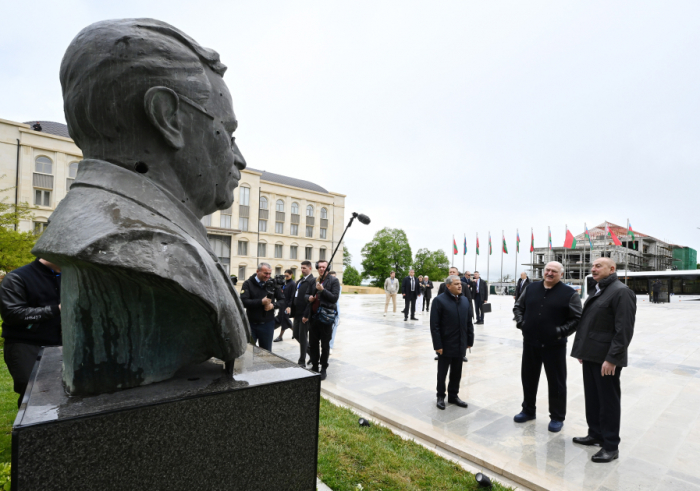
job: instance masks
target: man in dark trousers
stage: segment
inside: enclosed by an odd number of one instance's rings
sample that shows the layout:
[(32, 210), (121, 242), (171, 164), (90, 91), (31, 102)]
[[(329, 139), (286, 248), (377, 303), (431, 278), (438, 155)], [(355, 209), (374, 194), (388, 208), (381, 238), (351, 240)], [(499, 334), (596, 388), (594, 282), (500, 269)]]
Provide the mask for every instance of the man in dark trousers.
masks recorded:
[(251, 331), (252, 342), (265, 350), (271, 351), (274, 334), (275, 323), (274, 308), (282, 309), (286, 307), (283, 294), (280, 288), (276, 286), (267, 286), (271, 276), (271, 266), (267, 263), (261, 262), (258, 267), (256, 272), (242, 284), (240, 298), (245, 308)]
[(517, 301), (525, 289), (531, 282), (526, 272), (521, 272), (521, 276), (516, 285), (516, 288), (514, 298)]
[[(461, 279), (462, 285), (462, 294), (469, 302), (471, 307), (470, 312), (471, 310), (472, 319), (474, 319), (474, 311), (472, 303), (471, 293), (470, 282), (468, 278), (468, 272), (465, 272), (465, 276)], [(449, 267), (449, 276), (459, 276), (459, 270), (455, 267)], [(444, 281), (439, 287), (438, 296), (442, 294), (447, 291), (447, 285)], [(463, 362), (468, 362), (467, 356), (463, 356)], [(439, 360), (439, 356), (435, 356), (435, 361)], [(467, 279), (465, 282), (465, 277)]]
[(304, 314), (309, 302), (308, 299), (315, 291), (315, 280), (312, 274), (312, 264), (309, 260), (301, 262), (301, 277), (296, 284), (292, 306), (290, 314), (294, 318), (293, 327), (293, 338), (299, 342), (300, 348), (300, 356), (298, 360), (298, 364), (305, 368), (308, 348), (308, 332), (309, 324), (302, 321)]
[(411, 320), (418, 320), (415, 316), (416, 301), (420, 291), (420, 286), (417, 278), (415, 278), (415, 272), (412, 268), (409, 272), (409, 276), (405, 277), (402, 283), (402, 295), (405, 301), (404, 317), (404, 321), (408, 320), (409, 308), (410, 306), (410, 315)]
[(662, 284), (661, 280), (659, 279), (658, 279), (653, 282), (652, 286), (653, 298), (653, 303), (659, 303), (659, 295), (661, 290)]
[(566, 356), (567, 336), (574, 332), (581, 316), (582, 307), (579, 294), (571, 287), (561, 282), (564, 270), (561, 263), (555, 261), (545, 264), (543, 281), (531, 284), (522, 292), (513, 309), (517, 327), (523, 331), (523, 350), (521, 366), (521, 377), (524, 395), (521, 412), (513, 418), (516, 423), (523, 423), (536, 418), (536, 400), (539, 381), (543, 364), (548, 384), (550, 421), (548, 429), (552, 432), (559, 432), (562, 428), (566, 413), (567, 393), (566, 379), (567, 375)]
[(488, 302), (488, 284), (486, 280), (481, 279), (478, 271), (475, 271), (474, 275), (474, 279), (471, 283), (471, 289), (475, 310), (477, 320), (476, 324), (484, 324), (483, 304)]
[(590, 273), (597, 282), (595, 291), (591, 293), (585, 303), (570, 355), (582, 362), (586, 416), (588, 431), (587, 436), (573, 438), (574, 443), (585, 445), (600, 445), (602, 449), (592, 456), (592, 461), (600, 463), (609, 462), (619, 457), (621, 402), (620, 376), (622, 368), (627, 366), (628, 360), (627, 351), (633, 335), (636, 313), (636, 295), (623, 283), (618, 280), (615, 261), (605, 257), (594, 260)]
[(445, 293), (437, 296), (433, 302), (433, 310), (430, 316), (430, 327), (433, 345), (434, 349), (438, 356), (437, 391), (437, 408), (445, 410), (445, 381), (449, 370), (450, 379), (447, 389), (449, 403), (453, 403), (460, 407), (466, 408), (468, 404), (460, 399), (458, 395), (462, 372), (463, 360), (467, 349), (473, 347), (474, 337), (474, 330), (471, 313), (471, 304), (462, 296), (462, 285), (459, 276), (453, 275), (445, 279), (446, 289)]
[(285, 304), (285, 308), (279, 310), (277, 319), (281, 327), (280, 333), (278, 337), (274, 339), (274, 342), (281, 342), (283, 339), (283, 334), (286, 329), (292, 329), (292, 324), (290, 318), (291, 308), (294, 297), (296, 284), (293, 278), (293, 272), (290, 268), (284, 271), (285, 279), (285, 283), (282, 288)]
[(422, 311), (426, 311), (429, 312), (431, 297), (432, 299), (432, 289), (434, 288), (432, 282), (430, 280), (428, 275), (425, 275), (423, 279), (423, 296)]
[(314, 294), (308, 298), (308, 305), (302, 323), (310, 322), (309, 334), (310, 358), (312, 365), (312, 370), (318, 372), (320, 363), (321, 380), (325, 380), (327, 376), (328, 359), (330, 354), (330, 345), (335, 317), (327, 323), (321, 310), (333, 311), (337, 317), (337, 306), (341, 287), (338, 279), (329, 274), (324, 274), (328, 266), (328, 261), (322, 260), (316, 263), (316, 268), (319, 276), (315, 286)]
[(1, 334), (4, 339), (4, 360), (13, 379), (15, 392), (19, 394), (18, 403), (19, 408), (39, 352), (43, 346), (62, 346), (60, 306), (60, 267), (43, 259), (37, 259), (31, 263), (8, 273), (0, 284), (0, 313), (3, 321)]

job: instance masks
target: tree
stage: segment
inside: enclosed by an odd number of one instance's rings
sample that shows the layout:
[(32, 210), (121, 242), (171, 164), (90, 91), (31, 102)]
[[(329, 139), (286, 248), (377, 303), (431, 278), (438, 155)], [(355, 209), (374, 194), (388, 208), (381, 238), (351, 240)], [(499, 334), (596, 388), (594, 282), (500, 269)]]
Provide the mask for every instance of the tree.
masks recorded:
[(343, 264), (344, 268), (351, 267), (352, 256), (351, 254), (345, 245), (343, 247)]
[[(21, 203), (15, 207), (14, 203), (9, 204), (0, 200), (0, 271), (8, 272), (27, 264), (36, 258), (30, 253), (38, 237), (31, 232), (20, 232), (15, 230), (22, 219), (33, 218), (28, 203)], [(0, 190), (0, 193), (10, 190), (10, 188)]]
[(407, 275), (411, 266), (412, 258), (411, 249), (404, 231), (400, 229), (394, 229), (386, 227), (376, 233), (373, 239), (364, 246), (361, 252), (363, 257), (362, 264), (363, 271), (362, 276), (366, 278), (372, 278), (372, 286), (383, 287), (384, 280), (389, 276), (392, 270), (396, 272), (396, 278), (402, 278)]
[(422, 276), (428, 275), (431, 281), (444, 281), (448, 274), (449, 270), (449, 261), (446, 254), (443, 250), (429, 251), (426, 247), (418, 250), (415, 257), (414, 266), (417, 276), (424, 275)]
[(345, 267), (343, 274), (343, 282), (345, 285), (356, 286), (360, 286), (362, 278), (360, 274), (357, 269), (350, 265)]

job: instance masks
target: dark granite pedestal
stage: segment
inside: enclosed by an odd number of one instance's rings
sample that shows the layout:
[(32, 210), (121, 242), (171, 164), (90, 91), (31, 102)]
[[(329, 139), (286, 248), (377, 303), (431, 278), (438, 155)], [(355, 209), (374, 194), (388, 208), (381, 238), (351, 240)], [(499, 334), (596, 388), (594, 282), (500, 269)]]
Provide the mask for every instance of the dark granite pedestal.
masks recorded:
[(282, 490), (315, 490), (316, 482), (320, 377), (271, 353), (249, 345), (247, 352), (236, 361), (233, 378), (225, 374), (222, 365), (212, 361), (182, 369), (173, 380), (92, 397), (67, 397), (61, 381), (61, 348), (47, 348), (37, 364), (13, 428), (12, 465), (13, 490)]

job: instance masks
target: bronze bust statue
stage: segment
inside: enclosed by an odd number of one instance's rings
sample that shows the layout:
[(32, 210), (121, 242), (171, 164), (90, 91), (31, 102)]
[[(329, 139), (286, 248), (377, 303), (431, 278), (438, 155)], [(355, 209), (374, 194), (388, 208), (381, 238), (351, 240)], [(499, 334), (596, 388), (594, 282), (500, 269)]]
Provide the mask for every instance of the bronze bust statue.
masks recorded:
[(52, 215), (48, 226), (32, 253), (62, 266), (63, 379), (69, 393), (79, 395), (103, 393), (169, 379), (183, 365), (202, 362), (213, 356), (230, 363), (246, 350), (249, 328), (239, 296), (210, 245), (201, 218), (233, 204), (233, 191), (246, 164), (232, 136), (238, 125), (223, 76), (226, 69), (216, 52), (203, 47), (180, 30), (155, 19), (125, 19), (98, 22), (83, 29), (69, 45), (61, 64), (60, 75), (69, 133), (84, 154), (73, 186)]

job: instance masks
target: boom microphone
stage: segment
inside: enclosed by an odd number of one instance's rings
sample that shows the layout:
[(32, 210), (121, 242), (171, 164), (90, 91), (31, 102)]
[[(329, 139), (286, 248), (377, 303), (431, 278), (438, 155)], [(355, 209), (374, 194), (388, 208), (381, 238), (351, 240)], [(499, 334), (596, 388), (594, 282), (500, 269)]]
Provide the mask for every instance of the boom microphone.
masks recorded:
[(370, 224), (370, 218), (367, 216), (363, 214), (361, 214), (353, 213), (353, 216), (357, 218), (359, 222), (366, 225)]

